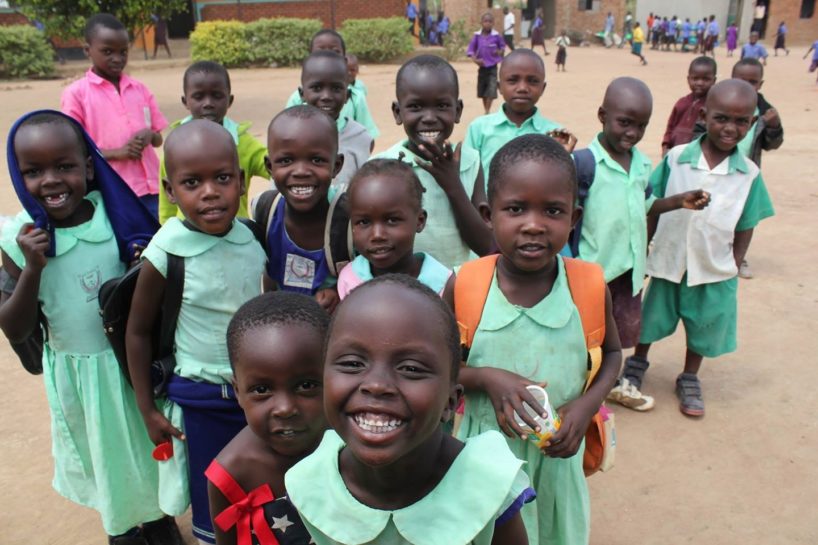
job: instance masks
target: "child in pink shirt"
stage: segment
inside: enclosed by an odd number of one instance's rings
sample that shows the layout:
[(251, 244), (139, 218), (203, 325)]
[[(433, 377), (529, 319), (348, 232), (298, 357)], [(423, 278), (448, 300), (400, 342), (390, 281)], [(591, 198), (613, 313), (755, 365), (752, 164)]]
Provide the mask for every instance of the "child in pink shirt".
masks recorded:
[(61, 109), (80, 123), (99, 147), (103, 155), (155, 216), (157, 216), (159, 159), (153, 148), (162, 145), (161, 131), (169, 124), (158, 108), (154, 97), (146, 86), (122, 73), (127, 62), (129, 42), (128, 33), (122, 24), (110, 14), (98, 14), (88, 19), (85, 29), (85, 51), (93, 64), (84, 77), (67, 87), (61, 96)]

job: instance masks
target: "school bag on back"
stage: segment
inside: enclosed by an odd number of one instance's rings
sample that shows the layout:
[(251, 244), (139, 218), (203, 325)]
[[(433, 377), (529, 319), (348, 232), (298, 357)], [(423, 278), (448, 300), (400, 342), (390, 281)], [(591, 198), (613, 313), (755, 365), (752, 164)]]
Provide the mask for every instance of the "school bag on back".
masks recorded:
[[(602, 268), (598, 265), (571, 258), (563, 258), (570, 292), (580, 315), (588, 353), (588, 372), (584, 392), (589, 388), (602, 365), (602, 345), (605, 335), (605, 284)], [(461, 334), (461, 343), (464, 349), (463, 361), (466, 361), (478, 326), (494, 274), (498, 255), (491, 255), (463, 264), (456, 277), (454, 290), (455, 314)], [(603, 404), (591, 420), (585, 435), (585, 452), (583, 458), (583, 467), (586, 477), (598, 471), (607, 471), (613, 467), (616, 441), (613, 414)]]

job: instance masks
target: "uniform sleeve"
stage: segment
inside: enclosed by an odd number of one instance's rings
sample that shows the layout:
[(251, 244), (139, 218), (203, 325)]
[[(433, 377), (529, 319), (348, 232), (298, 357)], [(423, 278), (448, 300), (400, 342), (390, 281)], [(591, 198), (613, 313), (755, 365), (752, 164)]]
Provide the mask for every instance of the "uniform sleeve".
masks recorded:
[(167, 179), (164, 157), (160, 160), (158, 203), (158, 212), (160, 224), (164, 224), (168, 218), (176, 216), (178, 211), (178, 207), (175, 204), (171, 203), (163, 187), (162, 180)]
[(463, 147), (472, 149), (479, 153), (480, 153), (481, 142), (480, 141), (480, 136), (482, 133), (479, 129), (477, 120), (476, 120), (469, 124), (465, 138), (463, 143)]
[(304, 104), (297, 89), (290, 95), (285, 105), (285, 109), (293, 106)]
[(355, 108), (354, 120), (356, 121), (366, 128), (373, 140), (377, 138), (381, 134), (375, 123), (371, 115), (365, 96), (351, 90), (352, 98)]
[(24, 224), (32, 220), (24, 213), (20, 213), (16, 217), (10, 218), (4, 223), (0, 232), (0, 249), (22, 270), (25, 266), (25, 258), (20, 247), (17, 243), (16, 238)]
[(672, 136), (673, 130), (679, 122), (679, 103), (677, 102), (674, 106), (669, 117), (664, 135), (662, 141), (662, 146), (673, 147)]
[(743, 231), (753, 229), (762, 220), (774, 215), (774, 209), (765, 184), (760, 173), (753, 182), (745, 204), (744, 209), (735, 228), (736, 231)]
[(478, 38), (476, 34), (472, 38), (467, 49), (467, 53), (466, 53), (468, 57), (475, 57), (477, 52), (477, 48)]
[(670, 168), (667, 155), (653, 171), (650, 177), (650, 181), (649, 182), (652, 188), (652, 193), (655, 198), (664, 198), (665, 196), (666, 188), (670, 173)]
[(155, 132), (160, 132), (166, 128), (169, 123), (158, 107), (154, 95), (145, 86), (144, 90), (151, 114), (151, 129)]
[(61, 95), (61, 111), (65, 114), (73, 118), (81, 124), (84, 128), (86, 127), (85, 120), (84, 110), (82, 106), (82, 101), (79, 95), (79, 86), (71, 85), (65, 89)]
[(167, 278), (167, 253), (151, 242), (142, 254), (142, 258), (150, 262), (163, 277)]
[(267, 147), (251, 135), (249, 135), (248, 154), (249, 158), (248, 163), (248, 170), (245, 174), (249, 180), (253, 176), (261, 177), (269, 180), (270, 176), (265, 164), (265, 158), (267, 155)]

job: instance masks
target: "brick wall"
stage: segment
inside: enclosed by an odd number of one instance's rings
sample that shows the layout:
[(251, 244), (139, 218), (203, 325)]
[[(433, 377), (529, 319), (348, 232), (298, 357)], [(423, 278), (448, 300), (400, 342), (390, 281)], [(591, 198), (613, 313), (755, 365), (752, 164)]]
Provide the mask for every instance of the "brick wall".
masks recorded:
[(625, 0), (595, 0), (593, 4), (596, 9), (592, 10), (578, 10), (578, 0), (558, 0), (556, 8), (556, 26), (557, 32), (564, 28), (575, 31), (584, 32), (589, 31), (592, 35), (603, 30), (608, 11), (613, 13), (615, 20), (615, 32), (620, 34), (626, 13)]
[[(216, 3), (209, 5), (205, 2), (199, 2), (204, 6), (201, 11), (201, 16), (204, 21), (223, 19), (239, 19), (245, 21), (253, 21), (261, 18), (282, 17), (291, 17), (317, 19), (321, 20), (324, 27), (331, 27), (331, 3), (327, 0), (303, 0), (301, 1), (248, 3), (234, 4), (226, 4)], [(336, 14), (335, 18), (336, 26), (340, 26), (344, 20), (352, 18), (367, 18), (399, 16), (403, 14), (405, 3), (401, 0), (380, 0), (376, 2), (369, 0), (336, 0)]]
[(0, 11), (0, 26), (21, 25), (25, 25), (29, 24), (28, 19), (21, 14), (14, 11), (8, 10)]
[(789, 48), (796, 44), (803, 45), (810, 44), (818, 38), (818, 5), (812, 19), (800, 19), (801, 0), (775, 0), (770, 3), (765, 42), (770, 49), (774, 43), (774, 36), (780, 22), (785, 21), (788, 27), (787, 44)]

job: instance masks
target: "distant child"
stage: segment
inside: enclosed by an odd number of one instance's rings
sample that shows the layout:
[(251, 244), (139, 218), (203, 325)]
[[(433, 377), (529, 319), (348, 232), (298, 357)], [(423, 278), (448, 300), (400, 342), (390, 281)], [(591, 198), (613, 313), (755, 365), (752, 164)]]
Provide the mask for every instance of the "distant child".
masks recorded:
[[(367, 93), (356, 92), (352, 87), (354, 80), (350, 82), (350, 92), (345, 99), (339, 115), (336, 119), (339, 133), (343, 130), (346, 120), (353, 120), (366, 128), (373, 142), (381, 134), (371, 115), (366, 99)], [(341, 35), (332, 29), (322, 29), (313, 36), (309, 49), (310, 54), (320, 51), (332, 51), (343, 57), (347, 54), (345, 43)], [(285, 107), (289, 107), (306, 103), (298, 88), (289, 98)]]
[(654, 20), (651, 27), (651, 49), (656, 50), (659, 46), (662, 40), (662, 32), (661, 28), (662, 24), (662, 19), (658, 14)]
[(635, 24), (632, 37), (632, 42), (631, 53), (639, 58), (643, 66), (647, 64), (646, 58), (642, 55), (642, 49), (644, 42), (644, 33), (641, 28), (640, 23), (637, 21)]
[[(490, 222), (501, 255), (486, 257), (494, 271), (481, 317), (459, 380), (466, 393), (465, 412), (457, 438), (470, 438), (492, 431), (502, 431), (513, 454), (527, 463), (523, 466), (538, 496), (535, 501), (523, 507), (521, 514), (531, 543), (569, 545), (588, 543), (590, 519), (589, 494), (583, 470), (583, 440), (589, 423), (615, 382), (622, 357), (611, 305), (600, 266), (577, 261), (571, 263), (587, 273), (588, 286), (592, 278), (600, 295), (595, 308), (606, 316), (601, 368), (586, 392), (589, 354), (581, 321), (568, 281), (565, 260), (558, 255), (581, 212), (576, 206), (577, 186), (574, 164), (569, 154), (553, 138), (531, 134), (517, 137), (499, 150), (492, 161), (489, 178), (488, 203), (480, 208), (485, 221)], [(540, 406), (525, 387), (536, 384), (545, 387), (551, 404), (563, 420), (559, 431), (540, 448), (511, 416), (516, 411), (532, 429), (538, 426), (520, 406), (524, 402), (539, 411)], [(459, 270), (459, 282), (471, 262)], [(455, 299), (456, 310), (463, 303)]]
[(536, 9), (536, 16), (531, 28), (531, 48), (533, 51), (537, 45), (542, 46), (544, 56), (549, 55), (546, 45), (544, 35), (544, 21), (541, 7)]
[(734, 52), (737, 48), (738, 36), (738, 28), (735, 22), (731, 22), (726, 31), (726, 40), (727, 56), (732, 57)]
[(324, 249), (325, 232), (330, 203), (328, 196), (332, 180), (341, 170), (343, 159), (338, 153), (338, 136), (333, 119), (315, 106), (303, 105), (289, 108), (279, 113), (268, 126), (268, 150), (267, 167), (281, 197), (270, 211), (271, 219), (267, 228), (265, 240), (268, 254), (267, 273), (277, 289), (315, 296), (323, 308), (332, 311), (337, 303), (336, 279), (330, 273)]
[(351, 91), (356, 90), (365, 96), (368, 94), (368, 90), (363, 81), (358, 79), (359, 71), (359, 61), (357, 56), (353, 54), (347, 54), (346, 57), (348, 73), (348, 84)]
[(232, 385), (247, 420), (247, 426), (220, 452), (207, 469), (209, 503), (214, 525), (217, 545), (248, 545), (251, 529), (260, 544), (282, 543), (306, 545), (312, 541), (288, 498), (283, 476), (290, 468), (317, 448), (327, 427), (323, 409), (323, 348), (330, 317), (315, 301), (304, 295), (274, 291), (252, 299), (240, 307), (229, 323), (227, 331), (227, 345), (234, 374)]
[[(806, 59), (810, 52), (813, 52), (811, 63), (809, 69), (808, 68), (809, 73), (816, 72), (818, 69), (818, 40), (816, 40), (810, 47), (807, 51), (803, 57), (803, 59)], [(818, 83), (818, 77), (815, 82)]]
[(706, 56), (709, 52), (714, 58), (715, 56), (714, 49), (720, 33), (720, 28), (718, 23), (715, 18), (715, 15), (710, 15), (705, 33), (704, 44), (704, 48), (702, 54)]
[(481, 30), (475, 32), (467, 48), (467, 55), (478, 67), (477, 97), (482, 99), (485, 114), (490, 114), (492, 102), (497, 98), (497, 67), (502, 62), (506, 45), (503, 37), (494, 28), (494, 16), (488, 11), (481, 18)]
[(500, 68), (500, 89), (504, 102), (498, 112), (477, 118), (469, 125), (464, 145), (479, 152), (483, 167), (484, 174), (488, 173), (489, 165), (496, 152), (510, 140), (523, 134), (546, 134), (558, 140), (570, 152), (576, 144), (576, 138), (559, 124), (542, 116), (537, 105), (546, 88), (545, 67), (541, 58), (530, 49), (517, 49), (509, 55)]
[(402, 161), (391, 159), (375, 159), (362, 166), (348, 188), (350, 220), (354, 245), (359, 255), (347, 266), (342, 269), (338, 279), (338, 294), (342, 300), (356, 287), (376, 277), (389, 273), (399, 273), (411, 276), (441, 295), (454, 281), (453, 272), (427, 253), (414, 251), (415, 236), (425, 228), (426, 214), (422, 205), (423, 187), (410, 165)]
[(670, 212), (659, 219), (646, 271), (651, 277), (643, 305), (643, 322), (640, 340), (632, 360), (642, 360), (642, 369), (633, 375), (631, 382), (638, 390), (648, 364), (647, 357), (651, 344), (672, 334), (681, 320), (685, 327), (687, 349), (683, 373), (676, 378), (676, 392), (681, 413), (690, 416), (704, 416), (704, 405), (698, 373), (704, 356), (713, 358), (736, 350), (737, 273), (756, 226), (761, 220), (775, 214), (758, 167), (737, 150), (737, 144), (753, 124), (757, 98), (755, 91), (745, 82), (732, 79), (714, 85), (708, 94), (705, 109), (706, 134), (693, 142), (673, 148), (650, 177), (653, 190), (658, 197), (702, 187), (711, 194), (712, 200), (708, 208), (694, 214), (685, 210)]
[(757, 31), (750, 32), (749, 42), (742, 47), (741, 54), (741, 59), (747, 58), (758, 59), (765, 65), (766, 65), (768, 54), (765, 47), (761, 44), (758, 43), (759, 35)]
[(368, 160), (373, 146), (373, 140), (365, 127), (352, 119), (342, 119), (341, 115), (349, 93), (347, 67), (345, 58), (331, 51), (319, 50), (309, 56), (302, 64), (300, 94), (304, 103), (322, 110), (335, 120), (338, 131), (338, 153), (343, 156), (343, 167), (333, 180), (332, 186), (335, 191), (343, 191), (356, 171)]
[[(238, 149), (240, 167), (244, 175), (245, 191), (242, 195), (237, 217), (249, 217), (248, 206), (248, 196), (251, 180), (255, 176), (269, 178), (264, 162), (267, 147), (250, 134), (251, 122), (238, 123), (226, 116), (233, 102), (229, 73), (221, 64), (210, 61), (199, 61), (188, 67), (183, 76), (183, 91), (182, 102), (191, 114), (171, 124), (171, 130), (195, 119), (207, 119), (222, 125), (231, 135)], [(161, 224), (172, 216), (182, 217), (181, 212), (176, 205), (170, 203), (167, 195), (164, 191), (159, 193), (159, 219)], [(160, 165), (160, 179), (164, 180), (167, 176), (163, 159)]]
[(396, 99), (392, 107), (396, 124), (403, 125), (407, 138), (374, 157), (405, 160), (410, 164), (425, 190), (424, 207), (428, 215), (425, 229), (415, 237), (415, 251), (429, 253), (447, 268), (454, 268), (470, 258), (470, 251), (482, 256), (492, 248), (489, 230), (480, 218), (477, 208), (486, 199), (479, 153), (463, 145), (453, 146), (449, 141), (455, 124), (460, 122), (463, 105), (459, 97), (459, 86), (457, 74), (452, 66), (440, 57), (431, 55), (422, 55), (405, 62), (396, 75)]
[(571, 42), (566, 29), (563, 29), (560, 35), (555, 39), (555, 43), (558, 49), (555, 61), (557, 67), (557, 71), (560, 71), (560, 67), (562, 67), (562, 71), (565, 72), (565, 65), (567, 57), (567, 48)]
[(689, 18), (685, 18), (684, 22), (681, 25), (682, 51), (683, 52), (689, 51), (690, 39), (692, 34), (693, 28)]
[(704, 53), (705, 37), (705, 33), (707, 26), (706, 18), (703, 18), (697, 21), (696, 28), (697, 46), (694, 50), (695, 52)]
[[(157, 222), (112, 167), (103, 159), (94, 143), (75, 120), (55, 111), (44, 110), (27, 114), (16, 122), (9, 133), (9, 174), (24, 211), (4, 223), (0, 245), (2, 249), (2, 282), (0, 300), (0, 327), (11, 342), (20, 342), (42, 327), (46, 332), (42, 361), (44, 384), (50, 412), (54, 467), (53, 488), (65, 498), (98, 511), (111, 545), (184, 545), (172, 518), (166, 518), (157, 501), (158, 473), (151, 455), (152, 446), (139, 414), (132, 389), (128, 386), (106, 337), (99, 316), (98, 292), (103, 283), (122, 275), (159, 226)], [(47, 325), (38, 318), (39, 309), (45, 315)]]
[(124, 73), (128, 58), (129, 40), (127, 29), (113, 16), (105, 13), (92, 16), (85, 25), (85, 52), (93, 64), (83, 78), (69, 85), (63, 92), (61, 98), (61, 110), (78, 121), (101, 149), (103, 155), (155, 216), (158, 212), (159, 160), (153, 148), (162, 145), (161, 132), (168, 124), (158, 107), (153, 95), (146, 86)]
[[(218, 453), (245, 427), (246, 421), (231, 385), (233, 376), (225, 340), (228, 323), (235, 312), (244, 302), (260, 294), (265, 258), (264, 252), (250, 229), (236, 219), (243, 187), (236, 145), (230, 133), (214, 122), (200, 119), (181, 125), (170, 134), (165, 145), (167, 177), (163, 184), (171, 202), (183, 212), (184, 220), (169, 218), (142, 254), (143, 262), (137, 282), (126, 331), (127, 358), (138, 405), (152, 442), (157, 445), (172, 442), (173, 458), (160, 463), (160, 503), (167, 512), (181, 513), (192, 503), (193, 533), (201, 542), (214, 543), (214, 533), (209, 511), (205, 470)], [(151, 335), (163, 305), (171, 254), (184, 259), (183, 291), (174, 338), (175, 369), (167, 387), (167, 399), (157, 405), (151, 382)]]
[(323, 384), (325, 413), (331, 427), (316, 451), (287, 472), (285, 479), (287, 492), (316, 544), (362, 543), (383, 545), (431, 543), (490, 545), (523, 545), (529, 543), (519, 510), (534, 497), (521, 461), (513, 456), (501, 434), (490, 430), (463, 443), (443, 431), (443, 425), (451, 419), (463, 391), (457, 381), (460, 368), (460, 339), (457, 324), (448, 306), (430, 289), (406, 275), (385, 275), (360, 286), (341, 303), (331, 324), (325, 351)]
[(787, 26), (784, 21), (781, 21), (779, 25), (775, 36), (774, 51), (775, 56), (778, 56), (778, 50), (783, 49), (786, 55), (789, 55), (789, 50), (786, 46), (786, 36), (788, 32)]
[(670, 115), (662, 142), (662, 154), (666, 154), (672, 147), (692, 141), (694, 127), (700, 116), (708, 91), (716, 81), (716, 60), (703, 56), (694, 59), (689, 66), (687, 80), (691, 93), (678, 100), (674, 106)]
[[(607, 87), (598, 115), (603, 129), (588, 147), (594, 162), (592, 183), (581, 203), (583, 214), (578, 247), (578, 258), (601, 265), (611, 298), (612, 312), (622, 348), (632, 348), (638, 343), (641, 319), (641, 293), (645, 275), (645, 258), (648, 246), (647, 217), (655, 218), (666, 212), (680, 208), (699, 209), (707, 205), (707, 195), (700, 191), (692, 191), (659, 199), (652, 195), (649, 184), (652, 162), (636, 148), (643, 136), (651, 117), (653, 100), (649, 89), (641, 80), (620, 76)], [(649, 410), (653, 405), (653, 399), (631, 391), (626, 382), (622, 381), (610, 394), (609, 398), (639, 410)]]

